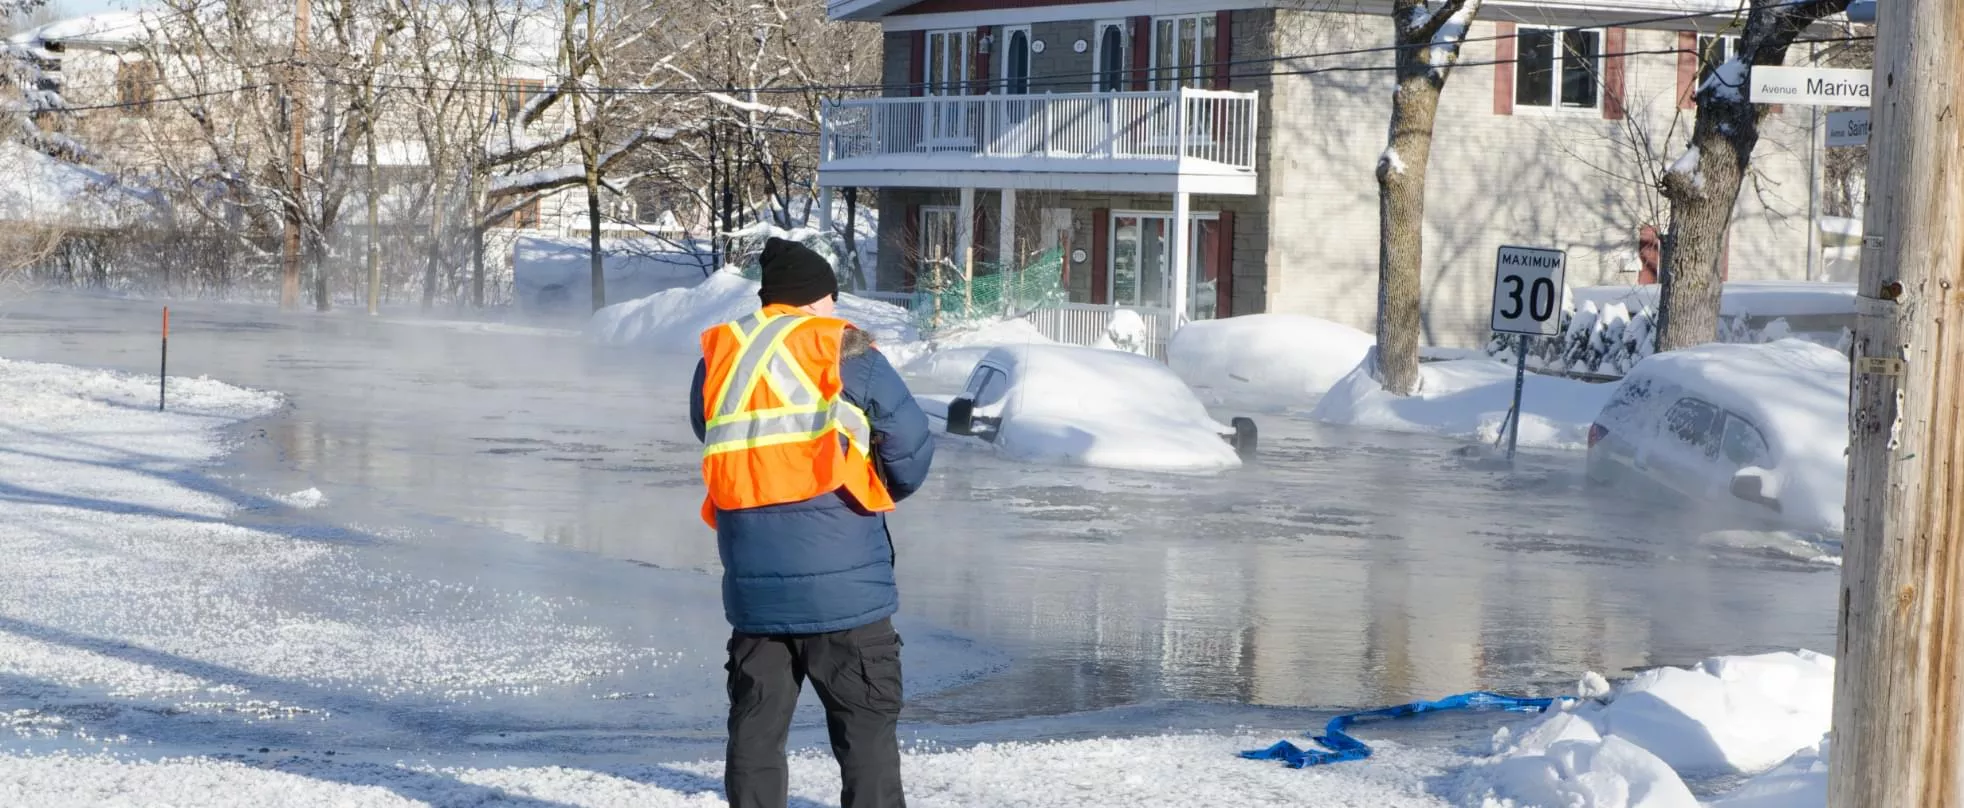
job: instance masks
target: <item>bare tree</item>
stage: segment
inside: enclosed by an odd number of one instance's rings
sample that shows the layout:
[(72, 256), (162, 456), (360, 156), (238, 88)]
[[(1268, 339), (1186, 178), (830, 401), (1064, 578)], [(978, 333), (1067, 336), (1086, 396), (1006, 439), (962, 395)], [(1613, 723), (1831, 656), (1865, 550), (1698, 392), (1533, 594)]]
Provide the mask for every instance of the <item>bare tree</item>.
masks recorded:
[(1666, 171), (1661, 187), (1671, 206), (1670, 229), (1664, 240), (1658, 342), (1658, 351), (1686, 348), (1717, 340), (1721, 291), (1718, 266), (1737, 199), (1760, 137), (1760, 127), (1769, 107), (1751, 102), (1747, 96), (1753, 66), (1783, 65), (1793, 40), (1816, 21), (1844, 10), (1850, 0), (1819, 0), (1797, 4), (1789, 0), (1751, 0), (1738, 57), (1723, 63), (1696, 92), (1697, 114), (1689, 147)]
[(1470, 21), (1478, 12), (1482, 0), (1394, 0), (1392, 12), (1397, 69), (1387, 147), (1376, 165), (1380, 207), (1380, 269), (1375, 376), (1385, 390), (1400, 396), (1412, 394), (1418, 390), (1418, 345), (1421, 335), (1421, 286), (1425, 185), (1439, 96), (1459, 55)]

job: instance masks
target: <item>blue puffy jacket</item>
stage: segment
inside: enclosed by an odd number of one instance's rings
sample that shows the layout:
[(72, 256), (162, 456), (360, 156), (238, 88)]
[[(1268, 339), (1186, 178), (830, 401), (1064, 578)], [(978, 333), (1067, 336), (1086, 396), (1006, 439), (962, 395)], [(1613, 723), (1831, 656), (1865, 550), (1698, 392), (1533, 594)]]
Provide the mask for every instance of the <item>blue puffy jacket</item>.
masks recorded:
[[(842, 490), (805, 501), (718, 513), (717, 544), (724, 569), (723, 596), (726, 617), (736, 631), (751, 634), (815, 634), (855, 628), (895, 614), (898, 608), (893, 545), (884, 514), (865, 513)], [(876, 437), (877, 457), (887, 488), (897, 503), (914, 493), (926, 480), (935, 447), (926, 417), (897, 371), (860, 330), (848, 329), (841, 367), (845, 397), (868, 414)], [(704, 439), (704, 365), (699, 361), (691, 385), (690, 415), (698, 440)]]

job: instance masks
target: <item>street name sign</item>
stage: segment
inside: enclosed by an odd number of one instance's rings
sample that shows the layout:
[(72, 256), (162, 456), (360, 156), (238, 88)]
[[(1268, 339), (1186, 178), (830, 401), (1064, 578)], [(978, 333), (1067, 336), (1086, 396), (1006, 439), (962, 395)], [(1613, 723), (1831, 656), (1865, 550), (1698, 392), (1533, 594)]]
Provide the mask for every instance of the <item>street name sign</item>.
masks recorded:
[(1862, 69), (1817, 68), (1805, 67), (1754, 66), (1751, 71), (1749, 100), (1758, 104), (1784, 104), (1826, 106), (1870, 107), (1872, 70)]

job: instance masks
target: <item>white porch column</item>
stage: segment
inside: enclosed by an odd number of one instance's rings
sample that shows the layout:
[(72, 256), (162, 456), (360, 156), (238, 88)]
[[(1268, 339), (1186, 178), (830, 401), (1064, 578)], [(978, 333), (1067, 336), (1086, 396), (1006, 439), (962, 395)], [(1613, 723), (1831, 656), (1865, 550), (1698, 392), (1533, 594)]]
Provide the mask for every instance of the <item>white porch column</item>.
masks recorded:
[(1001, 189), (997, 253), (999, 266), (1003, 268), (1020, 268), (1014, 262), (1022, 257), (1016, 254), (1015, 238), (1016, 226), (1016, 205), (1017, 193), (1015, 189)]
[[(1174, 195), (1174, 207), (1168, 242), (1170, 254), (1170, 276), (1171, 304), (1173, 312), (1170, 328), (1176, 330), (1187, 318), (1187, 309), (1189, 258), (1190, 194), (1184, 191), (1177, 191)], [(1172, 334), (1170, 330), (1161, 337), (1170, 341)]]
[(819, 190), (818, 211), (820, 230), (829, 236), (833, 230), (833, 189), (829, 186), (821, 186)]
[(974, 246), (975, 240), (975, 189), (971, 187), (960, 188), (960, 201), (957, 226), (957, 259), (960, 263), (964, 287), (965, 300), (972, 302), (972, 290)]

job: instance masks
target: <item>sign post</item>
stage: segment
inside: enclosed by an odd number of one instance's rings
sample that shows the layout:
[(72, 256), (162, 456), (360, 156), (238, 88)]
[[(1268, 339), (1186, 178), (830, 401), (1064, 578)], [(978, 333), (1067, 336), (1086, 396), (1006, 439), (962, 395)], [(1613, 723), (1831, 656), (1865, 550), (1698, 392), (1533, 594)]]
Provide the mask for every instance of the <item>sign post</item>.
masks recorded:
[(1508, 432), (1508, 461), (1513, 463), (1517, 450), (1529, 341), (1536, 337), (1554, 337), (1560, 333), (1562, 304), (1565, 294), (1565, 252), (1553, 249), (1502, 245), (1498, 250), (1490, 327), (1493, 332), (1517, 335), (1517, 373), (1512, 406), (1506, 428)]

